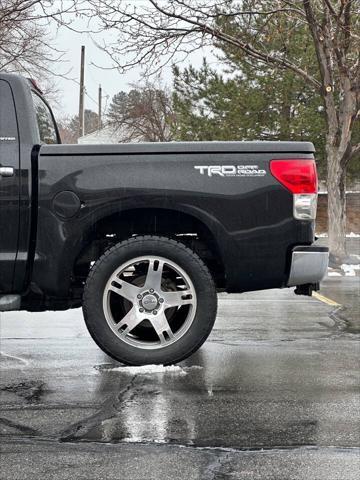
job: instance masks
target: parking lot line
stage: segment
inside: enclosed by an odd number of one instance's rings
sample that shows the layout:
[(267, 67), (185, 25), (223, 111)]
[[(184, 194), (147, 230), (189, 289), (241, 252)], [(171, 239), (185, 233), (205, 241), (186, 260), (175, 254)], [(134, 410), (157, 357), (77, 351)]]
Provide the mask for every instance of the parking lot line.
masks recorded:
[(313, 297), (322, 302), (332, 306), (339, 306), (342, 305), (333, 300), (325, 296), (320, 294), (317, 292), (313, 292), (312, 295)]

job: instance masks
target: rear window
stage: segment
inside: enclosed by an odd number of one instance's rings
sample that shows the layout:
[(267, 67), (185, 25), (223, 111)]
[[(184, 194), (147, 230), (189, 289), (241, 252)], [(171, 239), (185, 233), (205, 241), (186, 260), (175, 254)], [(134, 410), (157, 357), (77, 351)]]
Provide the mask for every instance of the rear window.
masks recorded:
[(41, 143), (46, 144), (55, 144), (59, 143), (59, 141), (55, 122), (51, 111), (48, 106), (40, 96), (36, 92), (32, 91), (33, 102), (36, 114), (37, 124), (40, 140)]

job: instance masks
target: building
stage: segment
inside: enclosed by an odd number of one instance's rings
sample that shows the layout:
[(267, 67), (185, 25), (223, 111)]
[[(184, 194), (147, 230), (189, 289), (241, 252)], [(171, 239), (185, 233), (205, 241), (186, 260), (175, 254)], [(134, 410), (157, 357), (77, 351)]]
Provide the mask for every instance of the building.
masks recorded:
[(127, 127), (117, 128), (108, 125), (99, 130), (90, 133), (78, 138), (78, 144), (112, 144), (128, 142), (138, 143), (146, 140), (139, 137), (135, 139), (130, 139), (131, 136), (129, 132), (126, 128)]

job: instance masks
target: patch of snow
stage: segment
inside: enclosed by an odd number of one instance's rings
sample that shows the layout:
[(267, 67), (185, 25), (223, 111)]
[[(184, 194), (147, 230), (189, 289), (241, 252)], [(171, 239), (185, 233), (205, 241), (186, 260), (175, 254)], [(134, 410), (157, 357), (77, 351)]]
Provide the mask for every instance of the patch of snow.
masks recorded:
[[(346, 238), (360, 238), (360, 234), (352, 232), (348, 233), (350, 234), (346, 234)], [(328, 233), (315, 233), (315, 236), (319, 238), (328, 238)]]
[[(359, 194), (360, 192), (359, 190), (346, 190), (346, 194)], [(322, 190), (317, 192), (319, 193), (317, 194), (328, 194), (328, 191), (326, 190)]]
[(351, 265), (346, 264), (342, 264), (341, 267), (345, 274), (345, 276), (356, 276), (356, 274), (355, 270), (360, 270), (360, 265), (358, 264), (349, 264)]
[(188, 373), (184, 369), (179, 366), (172, 365), (168, 366), (151, 364), (152, 365), (137, 366), (117, 367), (106, 370), (108, 371), (124, 373), (130, 375), (142, 375), (164, 373), (176, 373), (180, 375), (185, 375)]
[(329, 271), (328, 274), (328, 276), (344, 276), (340, 273), (335, 271)]

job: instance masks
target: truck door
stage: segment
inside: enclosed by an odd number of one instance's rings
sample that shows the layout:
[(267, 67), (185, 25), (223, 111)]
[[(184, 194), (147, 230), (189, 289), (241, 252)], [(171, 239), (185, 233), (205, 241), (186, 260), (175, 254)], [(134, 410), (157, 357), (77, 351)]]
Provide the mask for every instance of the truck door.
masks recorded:
[(19, 147), (19, 136), (13, 94), (9, 83), (4, 80), (0, 80), (0, 292), (6, 293), (10, 293), (12, 289), (14, 270), (17, 254), (19, 222), (19, 188), (20, 182)]

